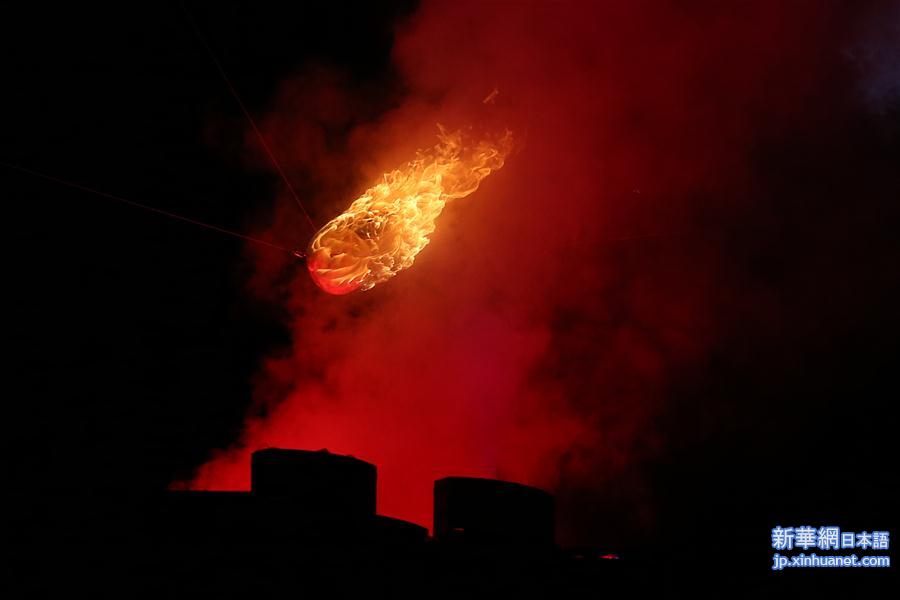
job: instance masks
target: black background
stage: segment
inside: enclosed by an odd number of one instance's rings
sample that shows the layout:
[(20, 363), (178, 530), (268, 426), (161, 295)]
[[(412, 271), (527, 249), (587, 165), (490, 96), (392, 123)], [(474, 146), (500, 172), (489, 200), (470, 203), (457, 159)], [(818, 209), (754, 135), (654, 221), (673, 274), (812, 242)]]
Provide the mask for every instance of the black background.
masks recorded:
[[(11, 241), (9, 293), (14, 297), (8, 339), (16, 361), (16, 394), (8, 398), (19, 416), (8, 421), (17, 451), (11, 479), (14, 488), (157, 489), (186, 476), (215, 449), (234, 440), (250, 393), (250, 380), (262, 352), (287, 336), (270, 313), (245, 301), (241, 241), (4, 168), (1, 177)], [(241, 232), (265, 211), (278, 181), (241, 167), (246, 122), (179, 3), (112, 7), (5, 7), (2, 22), (3, 108), (3, 160)], [(348, 8), (325, 3), (290, 5), (238, 3), (190, 11), (251, 112), (261, 113), (283, 75), (310, 62), (330, 64), (362, 80), (389, 77), (389, 52), (394, 18), (411, 7), (386, 4)], [(304, 240), (284, 240), (283, 244), (303, 245)]]

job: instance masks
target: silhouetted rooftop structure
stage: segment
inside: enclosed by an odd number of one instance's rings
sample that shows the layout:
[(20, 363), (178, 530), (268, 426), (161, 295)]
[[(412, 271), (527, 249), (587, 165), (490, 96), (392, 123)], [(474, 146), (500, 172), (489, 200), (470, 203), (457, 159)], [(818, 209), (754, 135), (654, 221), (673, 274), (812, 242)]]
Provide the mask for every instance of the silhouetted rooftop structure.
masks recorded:
[(462, 477), (449, 477), (435, 481), (434, 488), (434, 535), (437, 540), (454, 540), (472, 543), (553, 545), (554, 540), (555, 519), (553, 497), (545, 491), (529, 486), (498, 480)]
[[(252, 491), (174, 491), (148, 497), (83, 498), (77, 503), (70, 499), (66, 516), (60, 515), (55, 498), (46, 507), (30, 507), (33, 514), (20, 529), (33, 531), (13, 539), (47, 543), (67, 559), (58, 575), (64, 583), (80, 579), (92, 582), (98, 559), (104, 561), (103, 577), (116, 585), (139, 580), (142, 591), (155, 597), (284, 597), (297, 594), (319, 596), (311, 590), (329, 590), (322, 597), (476, 597), (480, 595), (570, 597), (596, 593), (600, 580), (606, 588), (642, 578), (623, 569), (624, 561), (604, 560), (600, 551), (562, 552), (554, 544), (554, 503), (551, 495), (536, 488), (498, 480), (449, 477), (435, 482), (435, 537), (430, 539), (424, 526), (375, 514), (376, 467), (364, 461), (323, 451), (266, 449), (252, 455)], [(36, 591), (49, 587), (40, 562), (19, 566)], [(36, 523), (53, 536), (42, 538), (32, 535)]]
[(269, 448), (253, 452), (251, 471), (251, 490), (255, 496), (290, 498), (295, 510), (319, 514), (330, 513), (353, 517), (372, 516), (376, 511), (376, 490), (377, 470), (374, 465), (353, 457), (330, 453), (326, 450), (312, 451)]

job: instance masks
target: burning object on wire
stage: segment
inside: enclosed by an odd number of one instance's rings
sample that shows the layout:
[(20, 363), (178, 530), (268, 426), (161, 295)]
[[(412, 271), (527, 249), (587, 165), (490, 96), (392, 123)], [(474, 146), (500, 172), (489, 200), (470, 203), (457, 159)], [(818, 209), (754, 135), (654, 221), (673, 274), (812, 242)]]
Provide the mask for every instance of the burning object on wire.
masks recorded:
[(502, 167), (512, 147), (512, 134), (508, 131), (493, 139), (487, 138), (472, 142), (463, 131), (449, 133), (440, 127), (438, 144), (428, 150), (420, 151), (413, 161), (384, 175), (383, 181), (366, 190), (345, 212), (330, 221), (313, 236), (307, 252), (307, 265), (314, 282), (326, 292), (340, 296), (358, 290), (367, 290), (412, 266), (418, 253), (428, 244), (435, 227), (435, 221), (449, 201), (467, 196), (476, 191), (483, 179)]

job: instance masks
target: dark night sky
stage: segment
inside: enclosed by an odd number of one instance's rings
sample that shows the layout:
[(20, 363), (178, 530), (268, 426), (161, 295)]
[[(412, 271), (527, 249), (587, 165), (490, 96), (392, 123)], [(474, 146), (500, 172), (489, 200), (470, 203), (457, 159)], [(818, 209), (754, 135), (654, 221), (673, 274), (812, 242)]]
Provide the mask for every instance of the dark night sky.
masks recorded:
[[(894, 445), (898, 369), (897, 270), (900, 248), (896, 233), (900, 142), (897, 111), (875, 117), (861, 106), (806, 132), (794, 131), (758, 141), (754, 187), (763, 199), (746, 228), (726, 228), (697, 242), (721, 246), (737, 269), (730, 289), (744, 289), (743, 282), (764, 282), (779, 317), (757, 329), (752, 308), (735, 304), (722, 344), (676, 378), (656, 424), (672, 440), (668, 451), (639, 469), (654, 487), (660, 525), (657, 541), (701, 527), (719, 527), (738, 516), (764, 539), (776, 519), (838, 522), (848, 527), (891, 527), (889, 507), (896, 507)], [(11, 490), (156, 491), (181, 478), (238, 437), (261, 356), (290, 339), (280, 314), (244, 293), (249, 262), (239, 241), (2, 168), (0, 182), (7, 233), (7, 346), (13, 361), (4, 420), (12, 467), (4, 479)], [(4, 8), (0, 24), (3, 124), (0, 159), (240, 231), (265, 218), (280, 182), (265, 168), (249, 169), (246, 123), (178, 6), (148, 3), (137, 8)], [(253, 113), (265, 112), (282, 77), (311, 62), (328, 64), (357, 81), (377, 83), (384, 104), (399, 87), (389, 59), (393, 22), (414, 7), (362, 3), (353, 9), (324, 3), (228, 4), (194, 12), (197, 21)], [(575, 486), (565, 492), (591, 532), (591, 505), (614, 511), (619, 501)], [(717, 213), (696, 216), (697, 232), (716, 225)]]
[[(1, 176), (13, 244), (11, 340), (16, 359), (16, 388), (14, 445), (28, 450), (15, 462), (14, 481), (43, 486), (158, 488), (188, 474), (213, 448), (229, 444), (239, 426), (260, 352), (285, 336), (274, 317), (243, 298), (242, 242), (5, 169)], [(115, 8), (74, 6), (45, 13), (43, 8), (4, 7), (3, 32), (4, 114), (3, 159), (92, 187), (240, 231), (256, 216), (261, 199), (268, 201), (277, 182), (267, 174), (252, 174), (240, 165), (246, 123), (178, 4)], [(251, 110), (260, 112), (283, 75), (310, 60), (334, 65), (364, 79), (388, 77), (392, 17), (403, 7), (356, 8), (351, 19), (346, 9), (319, 2), (303, 8), (246, 3), (196, 11), (195, 17)]]

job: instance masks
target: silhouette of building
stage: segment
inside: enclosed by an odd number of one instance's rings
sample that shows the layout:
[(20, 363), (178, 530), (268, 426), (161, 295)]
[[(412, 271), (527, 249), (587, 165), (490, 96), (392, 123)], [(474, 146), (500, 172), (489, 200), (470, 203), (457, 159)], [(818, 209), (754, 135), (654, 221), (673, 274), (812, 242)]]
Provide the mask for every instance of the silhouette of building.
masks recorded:
[(434, 535), (436, 540), (452, 540), (486, 544), (518, 544), (551, 546), (554, 541), (554, 505), (552, 496), (543, 490), (515, 483), (489, 479), (461, 477), (446, 477), (434, 483)]
[(311, 451), (268, 448), (253, 453), (251, 460), (251, 492), (179, 491), (169, 492), (156, 519), (155, 531), (179, 538), (187, 545), (196, 541), (213, 540), (217, 543), (270, 545), (279, 544), (316, 546), (329, 545), (424, 545), (428, 531), (419, 525), (375, 514), (377, 470), (374, 465), (355, 458), (331, 453), (326, 450)]
[(290, 450), (270, 448), (253, 453), (251, 461), (251, 493), (261, 497), (278, 497), (291, 500), (297, 510), (312, 513), (339, 513), (346, 516), (361, 517), (374, 515), (376, 510), (376, 490), (377, 470), (374, 465), (355, 458), (331, 453), (326, 450), (317, 451)]
[[(120, 596), (187, 597), (388, 597), (393, 598), (515, 596), (574, 597), (598, 592), (600, 582), (608, 589), (617, 589), (623, 571), (590, 549), (563, 553), (554, 543), (554, 505), (552, 495), (532, 487), (498, 480), (450, 477), (434, 482), (434, 536), (417, 524), (376, 514), (377, 467), (364, 461), (323, 451), (264, 449), (252, 454), (251, 491), (172, 491), (150, 497), (85, 497), (77, 501), (48, 497), (46, 507), (31, 506), (11, 539), (18, 545), (18, 560), (12, 564), (30, 592), (39, 596), (74, 585), (117, 590)], [(50, 570), (42, 560), (25, 560), (27, 556), (47, 556), (48, 549), (60, 558)]]

